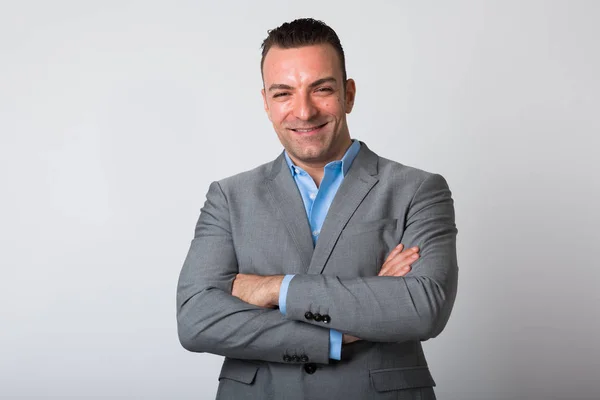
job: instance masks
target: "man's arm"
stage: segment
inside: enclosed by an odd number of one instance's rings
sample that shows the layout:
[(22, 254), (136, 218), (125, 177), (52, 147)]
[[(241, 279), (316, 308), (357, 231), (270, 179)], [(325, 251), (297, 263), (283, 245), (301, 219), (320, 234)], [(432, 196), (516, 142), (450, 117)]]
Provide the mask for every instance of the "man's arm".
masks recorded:
[(239, 269), (233, 245), (226, 199), (218, 183), (212, 183), (208, 192), (207, 199), (196, 226), (195, 235), (181, 272), (177, 292), (177, 316), (179, 339), (184, 348), (197, 352), (207, 352), (240, 359), (253, 359), (277, 362), (307, 362), (328, 363), (330, 329), (287, 319), (277, 310), (260, 307), (245, 302), (231, 295), (232, 283)]
[[(446, 324), (455, 298), (457, 281), (456, 240), (453, 201), (445, 180), (440, 175), (432, 175), (424, 181), (416, 192), (409, 208), (404, 235), (402, 241), (413, 248), (403, 248), (401, 244), (389, 254), (377, 277), (341, 279), (335, 276), (315, 275), (295, 275), (281, 295), (286, 301), (286, 318), (319, 326), (326, 326), (345, 333), (343, 343), (349, 343), (359, 338), (373, 341), (394, 342), (409, 340), (424, 340), (438, 335)], [(268, 283), (271, 278), (252, 275), (238, 275), (236, 282), (241, 281), (246, 293), (252, 293), (253, 299), (234, 289), (234, 294), (250, 303), (274, 302), (273, 289)], [(329, 316), (327, 323), (306, 317), (306, 312), (325, 314)], [(413, 273), (403, 278), (411, 269), (413, 263)]]
[(290, 281), (286, 302), (286, 318), (323, 327), (324, 323), (305, 319), (305, 313), (309, 311), (329, 315), (328, 327), (369, 341), (396, 342), (410, 340), (424, 340), (439, 335), (449, 318), (456, 294), (458, 269), (456, 257), (456, 233), (453, 202), (450, 191), (444, 178), (439, 175), (431, 175), (424, 181), (416, 192), (409, 208), (404, 234), (401, 241), (407, 246), (419, 246), (421, 258), (413, 264), (411, 273), (404, 277), (383, 276), (342, 279), (334, 276), (318, 275), (297, 275)]
[[(232, 294), (245, 302), (262, 307), (272, 307), (279, 305), (280, 312), (284, 315), (286, 314), (286, 300), (289, 283), (295, 275), (289, 275), (264, 276), (248, 274), (237, 274), (233, 283)], [(411, 269), (411, 265), (419, 258), (418, 247), (405, 249), (403, 244), (398, 244), (388, 255), (378, 275), (379, 276), (401, 277), (406, 275)], [(330, 358), (340, 360), (341, 345), (351, 343), (361, 339), (356, 337), (333, 330), (330, 330)]]

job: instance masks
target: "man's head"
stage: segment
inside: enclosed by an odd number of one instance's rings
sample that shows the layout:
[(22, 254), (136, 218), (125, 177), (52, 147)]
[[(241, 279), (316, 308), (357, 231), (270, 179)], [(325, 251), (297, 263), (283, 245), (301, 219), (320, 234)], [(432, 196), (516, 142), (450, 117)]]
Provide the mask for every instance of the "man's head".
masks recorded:
[(328, 44), (332, 46), (337, 54), (341, 68), (343, 82), (347, 79), (344, 50), (338, 37), (333, 29), (321, 21), (310, 18), (305, 18), (283, 23), (280, 27), (268, 31), (268, 37), (262, 42), (261, 74), (263, 74), (263, 69), (265, 58), (268, 52), (273, 46), (285, 49), (307, 46)]
[(343, 50), (338, 37), (333, 30), (322, 22), (311, 19), (298, 19), (270, 31), (262, 46), (261, 69), (264, 87), (262, 91), (265, 109), (282, 144), (295, 162), (307, 165), (323, 165), (330, 161), (341, 158), (351, 142), (345, 115), (352, 110), (355, 94), (355, 82), (351, 79), (346, 79), (345, 62)]

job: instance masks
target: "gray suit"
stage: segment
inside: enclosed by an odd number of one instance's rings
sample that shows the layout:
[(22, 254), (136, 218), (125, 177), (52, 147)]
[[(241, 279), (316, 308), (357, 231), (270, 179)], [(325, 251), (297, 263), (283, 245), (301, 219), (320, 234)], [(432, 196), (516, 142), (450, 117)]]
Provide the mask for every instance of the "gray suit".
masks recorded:
[[(274, 161), (247, 172), (211, 184), (195, 230), (195, 235), (181, 272), (177, 295), (177, 316), (180, 342), (189, 351), (215, 353), (226, 357), (219, 378), (217, 399), (434, 399), (433, 382), (422, 350), (421, 341), (437, 336), (448, 320), (457, 289), (456, 231), (451, 193), (444, 178), (379, 157), (362, 142), (360, 151), (343, 181), (330, 208), (315, 248), (301, 197), (282, 154)], [(296, 274), (289, 286), (285, 317), (280, 311), (253, 306), (231, 295), (232, 282), (238, 272), (263, 275)], [(399, 243), (420, 247), (420, 258), (406, 277), (377, 277), (386, 255)], [(328, 360), (330, 327), (364, 339), (343, 347), (341, 361)], [(307, 312), (330, 318), (306, 318)]]

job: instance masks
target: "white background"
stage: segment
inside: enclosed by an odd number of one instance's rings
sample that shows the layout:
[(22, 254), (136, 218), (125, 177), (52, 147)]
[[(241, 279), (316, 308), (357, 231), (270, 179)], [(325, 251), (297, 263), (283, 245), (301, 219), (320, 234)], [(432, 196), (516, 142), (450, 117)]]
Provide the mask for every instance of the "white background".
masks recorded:
[(443, 334), (424, 345), (441, 400), (496, 399), (600, 399), (599, 232), (600, 1), (469, 1), (338, 2), (64, 1), (0, 1), (0, 398), (55, 398), (214, 399), (221, 357), (186, 352), (177, 342), (175, 313), (175, 286), (209, 183), (274, 159), (282, 149), (263, 111), (260, 93), (260, 45), (268, 30), (294, 18), (310, 16), (323, 20), (337, 30), (346, 52), (348, 75), (356, 79), (358, 90), (355, 109), (349, 118), (351, 134), (382, 156), (445, 176), (454, 194), (459, 232), (459, 291), (453, 314)]

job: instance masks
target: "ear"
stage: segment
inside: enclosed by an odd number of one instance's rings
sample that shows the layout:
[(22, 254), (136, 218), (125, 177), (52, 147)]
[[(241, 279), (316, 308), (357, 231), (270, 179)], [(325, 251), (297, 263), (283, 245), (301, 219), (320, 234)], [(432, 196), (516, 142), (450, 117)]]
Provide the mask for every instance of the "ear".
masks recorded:
[(267, 101), (265, 89), (261, 89), (261, 93), (263, 100), (263, 104), (265, 112), (266, 112), (269, 119), (270, 120), (271, 120), (271, 116), (269, 107)]
[(355, 81), (352, 79), (347, 79), (345, 86), (345, 112), (348, 114), (352, 111), (355, 99), (356, 92), (356, 88)]

